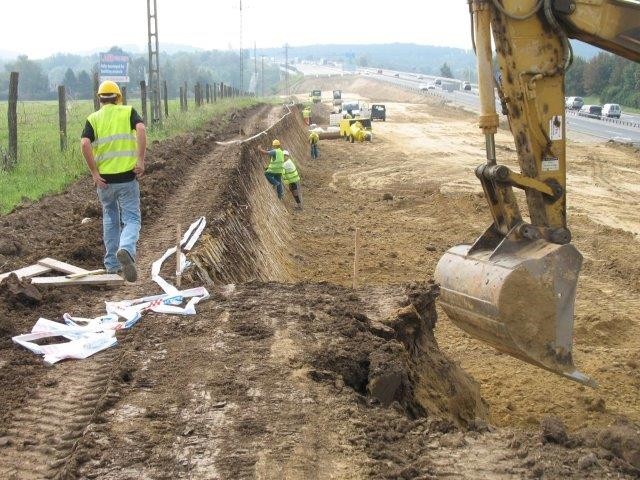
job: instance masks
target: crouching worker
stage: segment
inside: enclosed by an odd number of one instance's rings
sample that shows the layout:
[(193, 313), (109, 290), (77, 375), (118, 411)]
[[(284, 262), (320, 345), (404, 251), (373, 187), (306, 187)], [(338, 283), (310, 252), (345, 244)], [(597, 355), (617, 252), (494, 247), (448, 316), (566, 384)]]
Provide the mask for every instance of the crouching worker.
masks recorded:
[(134, 282), (138, 278), (135, 261), (141, 223), (139, 178), (144, 174), (145, 165), (146, 131), (142, 119), (132, 107), (122, 105), (122, 95), (117, 84), (111, 81), (103, 81), (99, 87), (98, 93), (101, 109), (89, 115), (82, 133), (81, 150), (92, 176), (102, 208), (103, 218), (103, 238), (106, 252), (103, 263), (109, 273), (122, 273), (127, 281)]
[(288, 185), (291, 192), (296, 202), (295, 208), (302, 211), (302, 202), (300, 188), (300, 176), (294, 163), (288, 151), (284, 150), (285, 163), (283, 164), (284, 168), (283, 180), (285, 185)]
[(275, 188), (279, 199), (282, 199), (284, 195), (284, 189), (282, 181), (282, 177), (284, 173), (284, 154), (278, 139), (274, 139), (272, 143), (272, 150), (267, 150), (257, 147), (260, 152), (269, 156), (270, 157), (270, 161), (265, 171), (265, 175), (270, 184)]

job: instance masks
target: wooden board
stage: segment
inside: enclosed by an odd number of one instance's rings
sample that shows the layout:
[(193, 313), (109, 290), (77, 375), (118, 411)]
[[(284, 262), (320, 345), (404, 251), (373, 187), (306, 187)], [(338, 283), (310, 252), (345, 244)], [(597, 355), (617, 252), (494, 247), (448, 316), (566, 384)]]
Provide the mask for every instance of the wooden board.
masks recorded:
[(103, 274), (99, 275), (92, 275), (74, 279), (69, 279), (64, 276), (58, 277), (39, 277), (31, 279), (31, 283), (35, 285), (65, 286), (80, 285), (104, 285), (115, 286), (124, 284), (124, 279), (118, 275), (114, 274)]
[(0, 274), (0, 281), (7, 277), (12, 273), (15, 273), (20, 279), (25, 278), (30, 278), (42, 274), (46, 273), (52, 270), (51, 268), (43, 265), (36, 264), (13, 271), (8, 273)]
[(84, 273), (88, 270), (67, 263), (50, 258), (43, 258), (37, 262), (38, 264), (63, 273), (68, 274)]

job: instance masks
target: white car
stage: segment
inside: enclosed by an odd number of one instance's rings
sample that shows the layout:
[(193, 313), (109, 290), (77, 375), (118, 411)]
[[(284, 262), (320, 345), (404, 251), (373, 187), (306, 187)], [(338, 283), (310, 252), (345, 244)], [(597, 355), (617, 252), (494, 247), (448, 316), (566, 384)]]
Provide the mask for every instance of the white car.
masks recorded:
[(619, 119), (621, 115), (621, 109), (619, 104), (605, 104), (602, 109), (602, 116), (604, 117), (615, 118)]

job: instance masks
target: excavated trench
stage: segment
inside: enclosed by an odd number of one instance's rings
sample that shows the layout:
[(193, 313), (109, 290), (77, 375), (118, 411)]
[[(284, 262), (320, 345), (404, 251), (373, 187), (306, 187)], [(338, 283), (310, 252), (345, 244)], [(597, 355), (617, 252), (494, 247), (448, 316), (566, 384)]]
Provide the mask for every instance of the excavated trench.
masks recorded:
[[(404, 288), (392, 287), (385, 289), (362, 287), (356, 293), (338, 286), (322, 304), (331, 306), (321, 321), (311, 312), (293, 320), (305, 331), (309, 324), (324, 324), (323, 328), (336, 333), (327, 343), (320, 342), (308, 358), (315, 369), (337, 373), (350, 388), (386, 407), (396, 402), (413, 418), (434, 415), (452, 420), (465, 427), (486, 418), (488, 410), (475, 381), (441, 352), (433, 334), (437, 319), (435, 303), (439, 288), (432, 284), (415, 284)], [(267, 145), (276, 137), (296, 158), (303, 176), (305, 161), (308, 157), (306, 128), (295, 108), (265, 132), (234, 147), (232, 154), (237, 156), (237, 165), (223, 196), (224, 200), (209, 217), (209, 226), (198, 248), (190, 255), (197, 267), (197, 277), (208, 285), (237, 284), (249, 281), (289, 282), (297, 253), (305, 250), (305, 246), (292, 244), (292, 230), (295, 226), (296, 213), (289, 213), (284, 203), (276, 200), (273, 189), (264, 179), (264, 156), (257, 151), (258, 145)], [(304, 283), (305, 290), (313, 289), (313, 278)]]

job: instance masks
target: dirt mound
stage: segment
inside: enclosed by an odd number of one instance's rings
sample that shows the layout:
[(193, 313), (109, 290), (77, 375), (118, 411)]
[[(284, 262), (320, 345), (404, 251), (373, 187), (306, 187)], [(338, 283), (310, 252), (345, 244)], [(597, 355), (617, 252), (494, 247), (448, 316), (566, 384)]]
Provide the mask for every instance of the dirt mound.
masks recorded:
[[(288, 114), (265, 133), (233, 147), (229, 153), (237, 162), (237, 167), (226, 188), (222, 202), (210, 216), (205, 236), (191, 255), (198, 268), (198, 276), (209, 285), (221, 283), (237, 283), (255, 279), (284, 281), (289, 279), (292, 259), (290, 253), (290, 225), (283, 202), (278, 201), (273, 189), (264, 179), (265, 156), (258, 151), (258, 147), (268, 148), (273, 138), (278, 138), (285, 149), (290, 151), (294, 159), (299, 160), (308, 156), (306, 127), (297, 108), (293, 108)], [(304, 174), (298, 160), (298, 169)]]
[(405, 91), (395, 87), (385, 82), (369, 78), (357, 76), (347, 76), (341, 77), (335, 76), (327, 78), (305, 78), (299, 83), (292, 88), (293, 93), (297, 94), (299, 98), (303, 98), (308, 95), (311, 90), (320, 88), (323, 92), (323, 99), (328, 101), (327, 92), (331, 93), (333, 89), (341, 89), (343, 93), (342, 96), (343, 100), (355, 95), (374, 102), (401, 102), (424, 103), (432, 103), (436, 101), (433, 97), (427, 97), (414, 92)]

